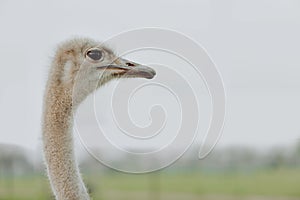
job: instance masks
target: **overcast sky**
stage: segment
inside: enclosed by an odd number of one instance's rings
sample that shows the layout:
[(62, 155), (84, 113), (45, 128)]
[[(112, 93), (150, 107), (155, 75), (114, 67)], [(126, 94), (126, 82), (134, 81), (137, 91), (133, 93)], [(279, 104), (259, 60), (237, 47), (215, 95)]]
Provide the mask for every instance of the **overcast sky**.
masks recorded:
[(296, 0), (251, 0), (247, 1), (231, 0), (163, 0), (140, 1), (142, 0), (120, 1), (23, 1), (0, 0), (0, 22), (1, 26), (0, 41), (1, 72), (0, 77), (0, 142), (17, 144), (33, 149), (40, 146), (41, 129), (40, 120), (41, 116), (43, 91), (47, 76), (50, 59), (57, 43), (73, 36), (87, 36), (102, 41), (121, 32), (135, 28), (150, 27), (160, 27), (176, 30), (192, 38), (204, 47), (216, 64), (223, 78), (227, 93), (227, 117), (224, 133), (218, 145), (246, 145), (258, 148), (292, 144), (300, 140), (300, 129), (299, 125), (300, 113), (300, 38), (300, 2)]

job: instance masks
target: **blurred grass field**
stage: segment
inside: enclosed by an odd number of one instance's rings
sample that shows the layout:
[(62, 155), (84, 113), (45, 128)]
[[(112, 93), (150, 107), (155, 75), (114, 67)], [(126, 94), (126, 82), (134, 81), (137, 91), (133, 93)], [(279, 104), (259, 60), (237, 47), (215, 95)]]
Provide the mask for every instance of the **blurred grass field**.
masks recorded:
[[(92, 174), (84, 173), (84, 178), (91, 192), (93, 199), (100, 200), (104, 199), (123, 200), (148, 199), (156, 199), (160, 200), (177, 199), (194, 200), (198, 199), (209, 200), (236, 200), (240, 199), (251, 200), (283, 199), (288, 200), (300, 199), (300, 169), (286, 168), (278, 169), (267, 169), (250, 172), (205, 172), (176, 172), (164, 171), (153, 173), (138, 175), (126, 174), (117, 172), (110, 170), (104, 173), (94, 173)], [(53, 199), (46, 176), (42, 175), (30, 175), (19, 177), (10, 177), (0, 178), (0, 200), (32, 200)]]

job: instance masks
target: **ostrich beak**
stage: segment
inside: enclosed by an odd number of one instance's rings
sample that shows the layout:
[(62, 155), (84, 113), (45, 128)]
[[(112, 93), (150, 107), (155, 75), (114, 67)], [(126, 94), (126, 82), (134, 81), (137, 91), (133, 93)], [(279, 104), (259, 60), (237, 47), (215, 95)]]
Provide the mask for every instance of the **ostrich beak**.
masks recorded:
[(113, 70), (117, 71), (113, 74), (127, 77), (139, 77), (148, 79), (152, 79), (156, 74), (155, 70), (147, 66), (142, 65), (128, 60), (122, 58), (118, 58), (115, 62), (107, 66), (100, 68), (104, 68), (108, 70)]

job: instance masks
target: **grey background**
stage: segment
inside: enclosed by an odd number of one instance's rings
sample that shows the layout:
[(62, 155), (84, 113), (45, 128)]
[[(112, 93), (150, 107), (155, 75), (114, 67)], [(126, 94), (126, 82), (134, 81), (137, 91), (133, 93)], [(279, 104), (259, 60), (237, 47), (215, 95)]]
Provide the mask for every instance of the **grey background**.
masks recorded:
[[(148, 27), (159, 27), (173, 29), (187, 35), (192, 38), (204, 47), (216, 64), (222, 75), (227, 92), (227, 118), (223, 135), (218, 145), (223, 146), (235, 145), (259, 148), (267, 148), (280, 145), (290, 145), (298, 142), (300, 133), (299, 122), (300, 115), (299, 96), (300, 82), (299, 76), (300, 70), (300, 61), (299, 57), (300, 43), (300, 2), (296, 0), (252, 0), (246, 1), (230, 0), (224, 1), (220, 0), (184, 1), (175, 0), (129, 1), (51, 1), (47, 2), (39, 1), (15, 1), (1, 0), (0, 5), (0, 22), (1, 26), (0, 43), (1, 68), (0, 79), (0, 142), (21, 145), (31, 149), (35, 149), (40, 146), (41, 140), (40, 123), (43, 92), (50, 60), (57, 43), (73, 36), (85, 36), (94, 38), (101, 41), (121, 32), (135, 28)], [(137, 53), (135, 58), (143, 60)], [(81, 147), (77, 138), (77, 148)]]

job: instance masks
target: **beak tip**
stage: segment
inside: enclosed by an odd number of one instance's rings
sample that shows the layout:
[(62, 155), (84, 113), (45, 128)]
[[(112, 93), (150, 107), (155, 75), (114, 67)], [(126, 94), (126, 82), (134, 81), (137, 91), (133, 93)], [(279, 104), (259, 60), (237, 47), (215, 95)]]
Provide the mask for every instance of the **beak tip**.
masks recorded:
[(145, 78), (149, 79), (153, 79), (156, 75), (156, 73), (153, 69), (150, 74), (149, 72), (149, 76), (145, 77)]
[(141, 65), (140, 66), (136, 66), (127, 72), (126, 75), (130, 77), (130, 76), (144, 78), (149, 79), (153, 79), (155, 77), (156, 73), (157, 72), (153, 69), (152, 68)]
[(153, 79), (156, 75), (156, 71), (151, 68), (147, 68), (149, 69), (147, 70), (143, 73), (141, 74), (142, 76), (143, 77), (147, 79)]

